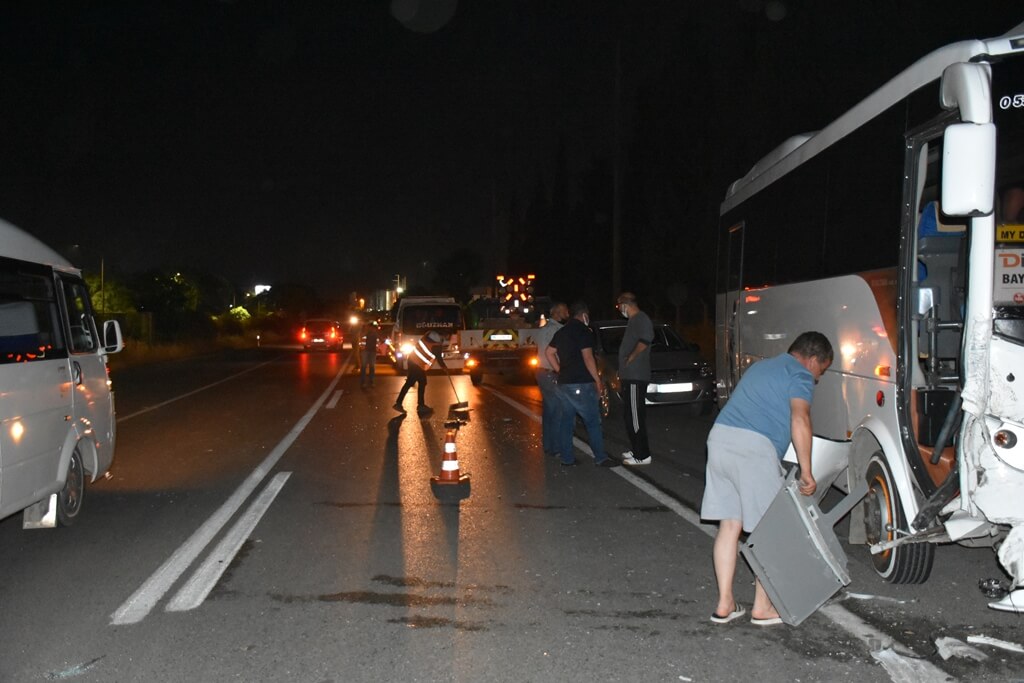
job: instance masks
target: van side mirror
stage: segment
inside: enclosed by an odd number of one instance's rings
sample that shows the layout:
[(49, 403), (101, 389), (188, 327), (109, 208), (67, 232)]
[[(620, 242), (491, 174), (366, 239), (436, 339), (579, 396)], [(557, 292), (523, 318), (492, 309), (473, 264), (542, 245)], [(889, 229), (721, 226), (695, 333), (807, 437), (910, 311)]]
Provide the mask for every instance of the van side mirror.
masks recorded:
[(994, 202), (995, 168), (995, 125), (990, 123), (979, 124), (964, 123), (951, 125), (945, 129), (943, 146), (942, 189), (941, 205), (943, 213), (953, 216), (978, 216), (992, 213)]
[(103, 325), (103, 334), (104, 352), (108, 354), (120, 352), (124, 347), (124, 343), (122, 333), (119, 324), (117, 320), (106, 320)]

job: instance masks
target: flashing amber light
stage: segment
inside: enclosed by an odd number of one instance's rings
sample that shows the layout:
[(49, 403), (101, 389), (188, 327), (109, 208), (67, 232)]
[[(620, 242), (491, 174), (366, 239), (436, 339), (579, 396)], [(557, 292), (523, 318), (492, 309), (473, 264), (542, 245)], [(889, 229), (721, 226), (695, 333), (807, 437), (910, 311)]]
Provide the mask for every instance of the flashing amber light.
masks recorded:
[(757, 295), (746, 295), (744, 301), (746, 303), (755, 303), (760, 302), (761, 298)]
[(891, 377), (891, 366), (885, 365), (879, 365), (875, 367), (874, 374), (879, 377)]
[(473, 368), (477, 366), (479, 362), (475, 359), (473, 358), (470, 358), (466, 359), (465, 364), (467, 368)]
[(529, 360), (529, 366), (533, 368), (539, 367), (539, 358), (535, 356), (531, 356)]
[(307, 331), (304, 327), (300, 332), (299, 334), (299, 338), (301, 341), (305, 341), (307, 339), (308, 335)]

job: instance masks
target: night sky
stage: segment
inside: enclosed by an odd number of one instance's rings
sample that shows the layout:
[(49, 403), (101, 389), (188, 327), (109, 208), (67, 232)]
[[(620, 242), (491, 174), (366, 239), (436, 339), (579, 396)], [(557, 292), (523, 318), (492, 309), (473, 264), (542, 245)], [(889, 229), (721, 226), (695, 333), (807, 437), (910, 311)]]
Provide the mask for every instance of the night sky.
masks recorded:
[[(613, 157), (616, 53), (621, 67), (620, 129), (624, 166), (635, 178), (627, 202), (627, 229), (643, 230), (652, 192), (694, 193), (679, 200), (701, 218), (714, 212), (727, 184), (788, 135), (821, 127), (926, 51), (959, 39), (999, 34), (1024, 20), (1014, 3), (889, 0), (845, 3), (747, 0), (404, 0), (139, 2), (4, 3), (0, 11), (0, 216), (34, 234), (89, 269), (103, 259), (108, 272), (135, 272), (158, 266), (201, 269), (227, 278), (243, 289), (257, 282), (302, 281), (326, 288), (385, 288), (396, 272), (425, 284), (436, 264), (457, 245), (481, 251), (487, 271), (503, 258), (505, 231), (527, 219), (531, 197), (560, 187), (570, 205), (579, 199), (587, 170)], [(694, 170), (690, 154), (698, 145), (706, 167)], [(652, 168), (666, 177), (658, 188), (651, 184)], [(688, 172), (706, 180), (685, 183)]]

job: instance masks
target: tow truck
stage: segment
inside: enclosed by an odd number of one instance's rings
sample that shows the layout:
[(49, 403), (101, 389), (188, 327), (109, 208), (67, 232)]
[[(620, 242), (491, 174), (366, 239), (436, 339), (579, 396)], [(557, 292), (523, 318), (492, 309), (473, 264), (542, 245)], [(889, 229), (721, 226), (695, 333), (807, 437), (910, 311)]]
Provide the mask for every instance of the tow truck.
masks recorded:
[(473, 385), (481, 384), (485, 374), (513, 376), (523, 379), (531, 378), (539, 364), (535, 336), (539, 329), (533, 322), (538, 318), (539, 310), (533, 296), (534, 275), (511, 277), (497, 275), (497, 281), (499, 286), (497, 296), (477, 298), (468, 305), (472, 316), (478, 321), (461, 333), (460, 347), (465, 354), (464, 371), (469, 374)]

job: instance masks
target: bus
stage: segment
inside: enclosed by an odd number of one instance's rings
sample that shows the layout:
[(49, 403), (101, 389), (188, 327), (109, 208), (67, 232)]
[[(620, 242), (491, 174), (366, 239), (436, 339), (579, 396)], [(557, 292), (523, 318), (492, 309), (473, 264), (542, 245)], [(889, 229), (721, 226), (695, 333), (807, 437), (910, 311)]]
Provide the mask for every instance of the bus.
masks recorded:
[[(993, 547), (1016, 587), (1024, 582), (1024, 42), (1024, 23), (999, 38), (958, 42), (926, 55), (820, 131), (788, 139), (729, 186), (720, 211), (716, 297), (716, 390), (722, 405), (746, 368), (758, 360), (785, 352), (797, 334), (812, 329), (826, 334), (836, 350), (836, 359), (816, 389), (812, 410), (814, 471), (822, 494), (832, 484), (849, 491), (866, 481), (869, 492), (851, 513), (850, 543), (869, 545), (875, 572), (892, 583), (923, 583), (932, 571), (936, 542)], [(1024, 612), (1024, 589), (990, 607)]]

